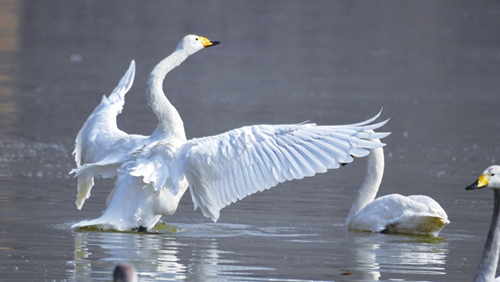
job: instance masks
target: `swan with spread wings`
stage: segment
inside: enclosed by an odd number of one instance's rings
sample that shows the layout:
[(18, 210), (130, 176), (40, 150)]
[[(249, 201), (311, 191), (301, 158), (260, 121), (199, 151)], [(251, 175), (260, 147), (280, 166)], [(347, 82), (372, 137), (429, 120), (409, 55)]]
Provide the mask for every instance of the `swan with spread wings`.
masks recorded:
[(351, 162), (354, 157), (364, 157), (369, 153), (368, 149), (380, 148), (384, 144), (368, 140), (386, 137), (389, 133), (376, 133), (372, 131), (384, 125), (387, 121), (371, 124), (379, 115), (358, 124), (331, 126), (317, 126), (311, 123), (284, 125), (256, 125), (239, 128), (219, 135), (186, 141), (183, 123), (177, 111), (163, 93), (162, 82), (166, 74), (196, 51), (220, 43), (189, 34), (179, 44), (175, 52), (157, 65), (148, 79), (148, 102), (160, 121), (156, 131), (149, 137), (125, 134), (116, 127), (116, 116), (122, 109), (125, 94), (132, 84), (134, 73), (133, 64), (113, 93), (97, 107), (78, 134), (75, 151), (75, 157), (78, 167), (72, 171), (79, 178), (77, 203), (78, 209), (89, 196), (94, 176), (112, 177), (117, 176), (115, 186), (107, 199), (107, 208), (100, 218), (75, 224), (72, 227), (97, 226), (103, 229), (128, 230), (151, 230), (162, 216), (174, 213), (182, 196), (189, 188), (195, 208), (200, 208), (205, 216), (217, 221), (222, 208), (247, 196), (271, 188), (286, 180), (299, 179), (336, 168), (342, 164)]
[(207, 47), (218, 45), (220, 41), (211, 41), (204, 37), (193, 35), (187, 35), (182, 39), (173, 53), (154, 67), (147, 82), (147, 93), (148, 102), (158, 119), (158, 126), (151, 136), (128, 134), (117, 127), (116, 117), (123, 109), (126, 94), (132, 86), (135, 74), (135, 61), (132, 61), (129, 68), (115, 89), (108, 97), (104, 96), (101, 102), (90, 115), (80, 130), (76, 139), (74, 152), (76, 165), (80, 167), (92, 163), (93, 170), (72, 170), (71, 173), (76, 173), (75, 177), (78, 177), (78, 193), (76, 202), (77, 208), (81, 209), (86, 199), (90, 197), (90, 193), (94, 183), (94, 177), (99, 176), (110, 178), (117, 176), (117, 170), (127, 158), (129, 153), (135, 149), (170, 136), (175, 136), (180, 140), (186, 140), (182, 121), (178, 113), (163, 93), (162, 83), (166, 75), (173, 69), (178, 66), (191, 55)]
[[(185, 141), (175, 136), (151, 143), (134, 151), (118, 170), (118, 177), (114, 188), (107, 200), (107, 208), (101, 217), (93, 220), (77, 223), (72, 227), (96, 226), (103, 229), (126, 230), (150, 230), (163, 215), (169, 215), (174, 213), (183, 194), (189, 189), (195, 208), (200, 208), (204, 215), (216, 222), (222, 208), (247, 196), (270, 188), (287, 180), (299, 179), (337, 168), (342, 164), (352, 162), (354, 157), (364, 157), (369, 153), (368, 149), (378, 148), (385, 144), (368, 140), (386, 137), (389, 133), (371, 132), (385, 124), (386, 121), (370, 125), (378, 116), (356, 124), (333, 126), (319, 126), (310, 123), (286, 125), (258, 125), (242, 127), (219, 135)], [(92, 169), (99, 169), (98, 165), (88, 164), (77, 169), (77, 173), (92, 173)]]

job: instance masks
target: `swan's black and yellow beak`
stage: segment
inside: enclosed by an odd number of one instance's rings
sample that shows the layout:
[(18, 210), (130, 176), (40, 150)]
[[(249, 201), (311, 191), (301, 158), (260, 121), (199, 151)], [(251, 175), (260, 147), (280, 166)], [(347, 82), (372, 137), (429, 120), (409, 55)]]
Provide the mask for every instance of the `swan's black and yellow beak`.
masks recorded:
[(485, 174), (483, 175), (481, 175), (478, 180), (477, 180), (472, 184), (466, 187), (465, 189), (468, 190), (473, 190), (487, 187), (487, 184), (488, 186), (490, 176)]
[(198, 39), (202, 44), (205, 48), (213, 46), (220, 44), (220, 41), (212, 41), (204, 37), (200, 36), (199, 38), (198, 36)]

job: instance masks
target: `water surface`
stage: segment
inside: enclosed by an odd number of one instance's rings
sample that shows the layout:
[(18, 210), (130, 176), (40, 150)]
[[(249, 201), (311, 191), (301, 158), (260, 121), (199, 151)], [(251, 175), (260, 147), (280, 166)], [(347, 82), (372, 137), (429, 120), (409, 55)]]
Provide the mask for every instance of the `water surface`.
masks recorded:
[[(123, 261), (133, 262), (142, 281), (470, 281), (474, 275), (489, 226), (493, 202), (490, 190), (468, 192), (464, 190), (484, 169), (500, 159), (498, 111), (500, 104), (500, 4), (495, 2), (445, 1), (397, 1), (355, 2), (309, 1), (196, 2), (74, 1), (7, 1), (0, 2), (0, 281), (109, 281), (114, 264)], [(104, 94), (110, 94), (133, 58), (137, 62), (137, 75), (117, 125), (128, 133), (150, 134), (156, 126), (156, 118), (148, 106), (144, 93), (146, 77), (155, 64), (172, 52), (180, 39), (190, 32), (223, 42), (219, 46), (198, 52), (166, 77), (164, 91), (183, 117), (188, 138), (217, 134), (243, 125), (296, 123), (308, 120), (320, 124), (356, 123), (372, 116), (383, 108), (382, 118), (392, 118), (383, 129), (392, 133), (385, 141), (386, 170), (379, 196), (392, 193), (429, 195), (442, 205), (452, 222), (437, 237), (388, 235), (349, 231), (342, 225), (365, 172), (365, 160), (359, 159), (344, 168), (303, 180), (284, 183), (268, 191), (253, 195), (222, 210), (220, 221), (214, 224), (193, 209), (189, 194), (183, 198), (175, 215), (163, 218), (164, 225), (154, 234), (73, 231), (69, 226), (77, 221), (98, 217), (105, 208), (105, 200), (114, 183), (110, 180), (99, 180), (81, 212), (75, 206), (76, 182), (68, 173), (75, 165), (71, 154), (77, 132)]]

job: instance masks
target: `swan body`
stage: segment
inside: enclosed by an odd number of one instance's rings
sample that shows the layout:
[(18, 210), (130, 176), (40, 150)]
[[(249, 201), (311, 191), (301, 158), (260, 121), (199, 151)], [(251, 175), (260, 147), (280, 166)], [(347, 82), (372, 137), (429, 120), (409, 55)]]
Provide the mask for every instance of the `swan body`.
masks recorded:
[[(346, 226), (350, 229), (374, 232), (389, 233), (422, 234), (426, 234), (437, 236), (441, 230), (449, 221), (446, 213), (438, 203), (430, 197), (422, 195), (403, 196), (398, 194), (391, 194), (375, 199), (377, 193), (382, 180), (384, 169), (384, 157), (382, 147), (370, 149), (370, 153), (367, 158), (367, 173), (363, 183), (352, 205), (348, 216), (346, 220)], [(380, 142), (378, 139), (373, 141)]]
[[(337, 168), (342, 164), (352, 162), (354, 157), (364, 157), (370, 152), (366, 149), (379, 148), (385, 144), (369, 140), (386, 137), (389, 133), (376, 133), (372, 131), (384, 125), (387, 121), (371, 124), (379, 115), (368, 120), (355, 124), (335, 126), (318, 126), (314, 124), (270, 125), (257, 125), (238, 128), (219, 135), (184, 141), (177, 138), (169, 138), (151, 143), (134, 151), (118, 170), (118, 176), (115, 187), (108, 197), (107, 208), (101, 217), (93, 220), (77, 223), (72, 227), (97, 226), (103, 229), (128, 230), (150, 230), (163, 215), (173, 214), (182, 196), (189, 187), (195, 209), (200, 208), (203, 214), (215, 222), (219, 217), (222, 208), (247, 196), (270, 188), (287, 180), (298, 179)], [(93, 164), (78, 169), (82, 173), (93, 169)]]
[[(103, 97), (101, 102), (95, 109), (81, 128), (76, 138), (74, 154), (76, 164), (78, 168), (71, 171), (78, 179), (78, 193), (76, 202), (77, 208), (81, 209), (86, 199), (90, 197), (90, 192), (94, 184), (94, 177), (99, 176), (110, 178), (117, 176), (117, 170), (128, 157), (128, 153), (139, 147), (167, 138), (174, 138), (182, 141), (186, 140), (182, 121), (178, 113), (165, 96), (162, 89), (162, 83), (167, 73), (180, 64), (189, 56), (206, 47), (217, 45), (219, 41), (211, 41), (203, 37), (192, 35), (188, 35), (182, 39), (173, 53), (158, 64), (151, 73), (148, 80), (147, 94), (148, 102), (159, 121), (157, 128), (151, 136), (130, 135), (117, 128), (116, 117), (122, 111), (125, 100), (125, 95), (132, 86), (135, 74), (135, 62), (132, 61), (129, 68), (112, 93), (107, 97)], [(88, 164), (92, 164), (93, 170), (82, 170)]]
[(498, 263), (500, 248), (500, 219), (499, 215), (500, 211), (500, 166), (494, 165), (487, 168), (479, 178), (479, 179), (472, 184), (466, 187), (466, 190), (473, 190), (488, 187), (493, 189), (494, 195), (494, 206), (492, 218), (489, 231), (483, 252), (474, 280), (476, 282), (500, 281), (500, 276), (495, 279), (495, 275)]

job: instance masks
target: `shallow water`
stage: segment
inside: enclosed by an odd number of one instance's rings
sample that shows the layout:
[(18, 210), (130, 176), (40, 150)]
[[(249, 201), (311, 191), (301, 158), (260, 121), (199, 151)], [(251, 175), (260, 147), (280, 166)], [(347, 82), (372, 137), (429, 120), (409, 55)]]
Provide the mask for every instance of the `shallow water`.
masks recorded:
[[(498, 111), (500, 104), (500, 4), (495, 2), (437, 1), (332, 2), (270, 1), (233, 2), (215, 1), (205, 4), (191, 2), (75, 1), (9, 1), (0, 2), (0, 281), (109, 281), (114, 264), (124, 260), (134, 263), (142, 281), (470, 281), (474, 275), (489, 226), (493, 202), (490, 190), (465, 192), (464, 187), (474, 181), (484, 168), (500, 159)], [(157, 122), (148, 105), (144, 93), (145, 80), (152, 67), (174, 49), (179, 40), (190, 32), (221, 41), (221, 45), (198, 52), (167, 76), (163, 89), (183, 117), (188, 138), (217, 134), (243, 125), (293, 123), (309, 120), (319, 124), (340, 124), (364, 121), (383, 108), (382, 119), (392, 118), (383, 129), (393, 133), (385, 139), (386, 170), (379, 196), (391, 193), (429, 195), (443, 206), (451, 222), (437, 237), (388, 235), (348, 231), (342, 225), (365, 172), (365, 160), (359, 159), (345, 167), (312, 178), (284, 183), (270, 190), (253, 195), (222, 210), (220, 220), (214, 224), (193, 209), (189, 194), (183, 198), (175, 215), (163, 218), (164, 223), (155, 234), (120, 233), (71, 230), (70, 224), (99, 216), (114, 182), (100, 179), (81, 212), (75, 207), (76, 182), (68, 173), (75, 165), (71, 154), (77, 131), (104, 94), (110, 94), (133, 58), (137, 64), (137, 76), (117, 124), (128, 133), (151, 134)]]

